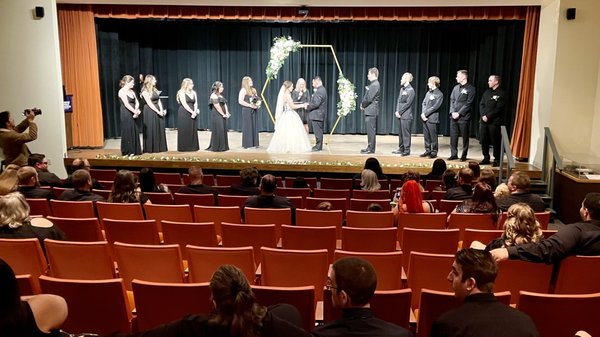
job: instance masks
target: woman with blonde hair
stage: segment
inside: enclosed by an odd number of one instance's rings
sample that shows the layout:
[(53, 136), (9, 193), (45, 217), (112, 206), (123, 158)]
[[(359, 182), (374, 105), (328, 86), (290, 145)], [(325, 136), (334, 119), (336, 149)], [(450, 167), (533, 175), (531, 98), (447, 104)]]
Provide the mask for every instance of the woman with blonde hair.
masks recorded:
[(197, 96), (196, 92), (193, 90), (194, 84), (190, 78), (183, 78), (180, 89), (177, 93), (177, 101), (179, 105), (177, 120), (178, 133), (177, 138), (177, 150), (181, 152), (192, 151), (199, 151), (199, 145), (197, 129), (197, 117), (199, 113), (198, 107)]
[[(295, 89), (292, 94), (293, 102), (300, 104), (308, 103), (310, 99), (310, 94), (306, 87), (306, 82), (303, 78), (299, 78), (296, 83)], [(307, 134), (309, 133), (308, 120), (308, 114), (305, 108), (297, 108), (296, 111), (303, 123), (305, 130)]]
[(373, 171), (369, 169), (364, 169), (361, 173), (361, 181), (360, 185), (362, 190), (369, 191), (371, 192), (374, 191), (380, 190), (381, 186), (378, 180), (377, 174)]
[(275, 131), (266, 152), (273, 153), (303, 153), (312, 151), (308, 135), (305, 131), (302, 121), (294, 109), (306, 107), (307, 103), (301, 104), (297, 104), (293, 102), (291, 95), (293, 88), (292, 82), (285, 80), (280, 89), (276, 105), (276, 112)]
[(14, 164), (8, 164), (0, 176), (0, 195), (5, 195), (12, 192), (17, 191), (19, 183), (17, 172), (20, 167)]
[(143, 135), (143, 152), (147, 153), (166, 152), (167, 150), (167, 146), (165, 128), (165, 119), (166, 111), (163, 107), (159, 97), (160, 92), (156, 88), (157, 81), (153, 75), (146, 75), (142, 90), (141, 95), (145, 103), (143, 110), (143, 122), (144, 126)]
[(259, 147), (258, 125), (258, 117), (257, 112), (258, 106), (255, 104), (259, 101), (256, 90), (253, 86), (252, 77), (246, 76), (242, 78), (241, 88), (238, 95), (238, 102), (242, 107), (242, 147), (246, 149), (253, 147)]
[(124, 75), (120, 82), (121, 89), (119, 89), (118, 94), (120, 105), (120, 116), (121, 138), (121, 151), (122, 155), (139, 155), (142, 153), (139, 136), (139, 132), (136, 121), (141, 113), (140, 108), (140, 103), (133, 89), (134, 85), (134, 78), (129, 75)]

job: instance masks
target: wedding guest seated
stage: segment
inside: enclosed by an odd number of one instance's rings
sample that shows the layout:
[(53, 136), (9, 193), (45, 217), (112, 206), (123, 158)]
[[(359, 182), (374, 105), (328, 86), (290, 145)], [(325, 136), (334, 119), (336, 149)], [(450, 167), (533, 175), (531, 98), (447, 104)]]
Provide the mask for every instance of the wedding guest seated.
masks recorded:
[(449, 200), (466, 200), (471, 198), (472, 194), (473, 171), (469, 168), (463, 168), (459, 171), (458, 180), (458, 186), (448, 189), (444, 198), (444, 199)]
[(499, 198), (497, 202), (499, 207), (502, 211), (506, 211), (513, 204), (521, 202), (528, 204), (535, 212), (545, 212), (545, 207), (544, 202), (540, 196), (536, 194), (532, 194), (529, 190), (530, 186), (530, 178), (525, 172), (519, 171), (515, 171), (510, 176), (507, 184), (511, 195), (505, 197)]
[(480, 182), (487, 183), (494, 191), (496, 188), (497, 183), (496, 179), (496, 176), (492, 168), (488, 167), (481, 169), (480, 178), (479, 176), (478, 182)]
[(481, 169), (479, 163), (475, 161), (469, 161), (468, 166), (472, 171), (473, 173), (473, 182), (478, 181), (479, 177), (480, 177)]
[(155, 178), (154, 174), (152, 169), (148, 168), (141, 168), (139, 176), (139, 182), (140, 188), (142, 192), (170, 193), (168, 187), (164, 184), (157, 184)]
[(137, 177), (130, 171), (126, 170), (119, 170), (116, 175), (114, 181), (108, 200), (109, 202), (120, 203), (130, 203), (151, 204), (151, 202), (145, 194), (139, 189)]
[(403, 183), (407, 183), (406, 182), (411, 180), (417, 182), (417, 183), (419, 187), (420, 191), (425, 191), (424, 187), (421, 184), (421, 177), (419, 172), (415, 170), (408, 170), (407, 172), (402, 175), (402, 177)]
[(215, 205), (217, 205), (218, 191), (217, 189), (211, 186), (203, 184), (203, 172), (201, 168), (197, 166), (193, 166), (188, 169), (188, 173), (190, 181), (190, 184), (182, 187), (176, 193), (191, 194), (213, 194), (214, 200)]
[(261, 193), (258, 187), (259, 177), (259, 173), (257, 169), (253, 167), (246, 167), (240, 171), (241, 184), (232, 184), (230, 187), (230, 193), (233, 195), (257, 195)]
[(428, 201), (422, 201), (422, 194), (420, 188), (420, 184), (413, 180), (409, 180), (403, 184), (399, 197), (395, 196), (393, 201), (396, 201), (396, 206), (391, 209), (396, 217), (400, 213), (433, 213), (436, 211), (432, 204)]
[(497, 221), (500, 212), (495, 200), (492, 189), (487, 183), (479, 182), (473, 187), (473, 194), (470, 200), (466, 200), (461, 204), (456, 207), (453, 213), (488, 213), (492, 215), (494, 223)]
[(328, 211), (332, 209), (332, 206), (331, 202), (324, 201), (324, 202), (319, 203), (316, 207), (317, 210), (321, 210)]
[[(380, 163), (375, 157), (371, 157), (366, 159), (363, 170), (367, 169), (373, 171), (376, 175), (378, 180), (387, 180), (388, 178), (383, 172)], [(361, 173), (356, 174), (353, 178), (353, 189), (360, 189), (361, 187), (360, 183), (362, 179), (362, 170)]]
[(364, 169), (361, 173), (361, 181), (360, 185), (362, 190), (363, 190), (371, 192), (376, 191), (381, 189), (381, 186), (377, 178), (377, 176), (375, 172), (368, 169)]
[(292, 188), (310, 188), (309, 184), (307, 182), (304, 178), (304, 177), (299, 176), (295, 178), (292, 185)]
[(443, 159), (439, 158), (433, 162), (431, 172), (424, 176), (422, 176), (422, 179), (426, 181), (429, 180), (441, 180), (443, 179), (443, 175), (447, 168), (446, 162)]
[(354, 257), (345, 257), (335, 261), (329, 270), (326, 288), (331, 291), (332, 307), (342, 309), (342, 318), (315, 328), (311, 333), (317, 337), (387, 336), (406, 337), (412, 336), (411, 332), (400, 326), (379, 319), (374, 316), (369, 303), (374, 294), (377, 284), (377, 276), (372, 264), (362, 258)]
[(244, 217), (244, 207), (261, 208), (288, 208), (292, 209), (292, 219), (294, 215), (295, 206), (288, 198), (275, 195), (276, 186), (277, 182), (276, 177), (268, 173), (267, 175), (263, 176), (259, 187), (260, 191), (260, 195), (249, 196), (241, 207), (242, 220)]
[(21, 297), (17, 280), (14, 271), (5, 261), (0, 258), (0, 299), (0, 311), (2, 315), (0, 319), (0, 336), (60, 336), (59, 329), (67, 317), (68, 310), (66, 301), (60, 296), (49, 294), (42, 294), (31, 296), (25, 296)]
[(592, 192), (587, 194), (580, 209), (581, 222), (566, 225), (559, 228), (558, 232), (547, 239), (542, 240), (536, 243), (529, 243), (503, 248), (493, 249), (491, 252), (497, 261), (509, 259), (518, 259), (526, 261), (550, 264), (556, 263), (569, 256), (574, 255), (596, 256), (600, 255), (600, 193), (596, 192)]
[(500, 183), (496, 188), (494, 192), (494, 195), (497, 200), (503, 197), (510, 195), (510, 191), (507, 184), (503, 183)]
[[(83, 169), (90, 172), (91, 166), (87, 158), (77, 158), (72, 161), (71, 166), (71, 174), (77, 170)], [(105, 190), (106, 188), (99, 181), (92, 177), (92, 189), (97, 190)], [(63, 185), (64, 187), (71, 188), (73, 187), (72, 179), (72, 175), (70, 175), (64, 180)]]
[[(162, 325), (132, 336), (190, 336), (222, 336), (255, 337), (283, 336), (290, 337), (310, 337), (309, 333), (300, 328), (302, 319), (297, 309), (289, 304), (278, 304), (266, 308), (257, 303), (254, 293), (242, 271), (233, 265), (222, 265), (214, 272), (209, 284), (214, 311), (208, 315), (191, 313), (178, 320)], [(127, 335), (121, 334), (115, 334), (111, 337), (122, 337)]]
[(383, 207), (378, 203), (372, 203), (368, 205), (367, 210), (367, 211), (374, 212), (381, 212), (383, 211)]
[(511, 206), (507, 213), (507, 218), (503, 226), (504, 232), (499, 238), (495, 239), (486, 245), (478, 241), (474, 241), (471, 246), (473, 248), (489, 250), (530, 243), (536, 243), (543, 239), (543, 235), (541, 227), (535, 216), (534, 211), (527, 205), (523, 203), (518, 203)]
[(48, 167), (49, 163), (44, 154), (34, 153), (29, 155), (28, 160), (28, 166), (34, 167), (38, 174), (38, 181), (41, 186), (52, 186), (63, 187), (63, 181), (57, 176), (53, 173), (48, 171)]
[(17, 172), (20, 167), (14, 164), (10, 164), (5, 167), (4, 171), (0, 175), (0, 195), (5, 195), (12, 192), (17, 191), (19, 186), (19, 182)]
[(30, 209), (25, 199), (20, 193), (15, 192), (0, 197), (0, 238), (13, 238), (17, 239), (28, 238), (37, 238), (44, 249), (44, 239), (47, 238), (57, 240), (65, 240), (67, 239), (64, 233), (50, 221), (41, 217), (30, 218)]
[(60, 195), (59, 199), (67, 201), (105, 201), (104, 197), (97, 194), (91, 192), (92, 188), (92, 180), (89, 172), (83, 169), (81, 169), (74, 172), (71, 176), (71, 182), (73, 186), (73, 189), (67, 189)]
[(451, 169), (447, 169), (444, 173), (442, 177), (443, 185), (442, 185), (438, 187), (434, 188), (434, 190), (439, 191), (447, 191), (452, 188), (456, 187), (457, 181), (457, 176), (455, 171)]
[(431, 337), (485, 336), (506, 337), (534, 337), (539, 335), (533, 322), (529, 316), (505, 304), (498, 302), (493, 293), (493, 289), (498, 270), (496, 263), (489, 252), (481, 250), (466, 248), (457, 252), (448, 277), (456, 298), (464, 301), (462, 305), (443, 314), (436, 319), (431, 330)]
[(25, 198), (40, 198), (53, 199), (54, 197), (51, 191), (45, 189), (39, 188), (38, 175), (37, 171), (33, 167), (29, 166), (25, 166), (20, 168), (17, 172), (17, 176), (19, 181), (19, 185), (18, 190)]

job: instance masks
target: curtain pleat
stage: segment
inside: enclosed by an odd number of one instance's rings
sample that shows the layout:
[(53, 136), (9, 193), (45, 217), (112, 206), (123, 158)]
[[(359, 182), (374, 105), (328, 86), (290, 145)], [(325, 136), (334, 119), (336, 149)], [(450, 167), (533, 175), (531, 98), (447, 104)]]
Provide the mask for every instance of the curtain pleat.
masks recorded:
[(62, 76), (66, 92), (73, 95), (72, 132), (74, 146), (83, 147), (102, 147), (104, 142), (102, 114), (100, 98), (97, 49), (94, 19), (94, 14), (91, 5), (81, 5), (76, 7), (71, 6), (69, 10), (63, 10), (59, 8), (58, 15)]
[(519, 98), (518, 96), (516, 116), (511, 142), (511, 148), (514, 156), (518, 158), (528, 158), (530, 153), (531, 133), (531, 124), (534, 90), (536, 60), (539, 30), (540, 7), (528, 7), (524, 35), (523, 50), (523, 54), (521, 62), (520, 85)]

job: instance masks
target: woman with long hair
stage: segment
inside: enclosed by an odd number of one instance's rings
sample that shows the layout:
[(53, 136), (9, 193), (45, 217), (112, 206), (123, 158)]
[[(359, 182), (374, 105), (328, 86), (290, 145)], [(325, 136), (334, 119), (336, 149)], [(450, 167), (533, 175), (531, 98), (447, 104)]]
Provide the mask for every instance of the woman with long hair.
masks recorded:
[(496, 203), (494, 195), (494, 191), (487, 183), (479, 182), (474, 187), (472, 196), (470, 200), (465, 200), (462, 204), (458, 205), (453, 212), (460, 213), (490, 213), (495, 223), (496, 222), (500, 211)]
[(426, 181), (429, 180), (442, 180), (443, 175), (447, 168), (446, 162), (443, 159), (439, 158), (433, 162), (431, 172), (421, 178)]
[(194, 84), (190, 78), (183, 78), (180, 89), (177, 93), (177, 101), (179, 105), (177, 120), (178, 133), (177, 138), (177, 150), (181, 152), (190, 151), (199, 151), (199, 145), (197, 129), (197, 117), (199, 113), (198, 107), (197, 96), (196, 92), (193, 90)]
[(291, 95), (293, 88), (292, 82), (285, 80), (280, 89), (277, 100), (275, 120), (275, 130), (267, 151), (271, 153), (303, 153), (312, 151), (309, 138), (303, 126), (302, 121), (294, 109), (305, 107), (306, 109), (307, 103), (301, 104), (297, 104), (293, 102)]
[[(190, 314), (181, 319), (132, 336), (141, 337), (160, 337), (171, 336), (258, 337), (284, 336), (289, 337), (310, 337), (309, 333), (299, 328), (301, 320), (298, 310), (293, 306), (286, 304), (275, 305), (267, 308), (258, 304), (249, 283), (240, 269), (231, 265), (221, 265), (214, 273), (209, 284), (214, 311), (210, 316), (198, 314)], [(112, 337), (124, 336), (119, 334)]]
[(157, 184), (154, 174), (152, 169), (148, 168), (141, 168), (139, 176), (139, 184), (141, 192), (151, 192), (166, 193), (170, 193), (170, 192), (167, 186), (163, 184)]
[(131, 171), (125, 170), (119, 170), (115, 176), (113, 185), (110, 193), (108, 199), (109, 202), (118, 203), (140, 203), (142, 204), (151, 203), (138, 186), (138, 179)]
[(139, 155), (142, 153), (139, 136), (139, 130), (136, 121), (141, 113), (140, 108), (140, 103), (133, 89), (134, 85), (134, 78), (129, 75), (125, 75), (120, 81), (120, 88), (118, 94), (120, 105), (120, 116), (121, 138), (121, 151), (122, 155)]
[[(382, 168), (378, 160), (374, 157), (370, 157), (366, 159), (363, 169), (367, 169), (373, 171), (377, 175), (377, 179), (382, 180), (387, 180), (388, 178), (383, 172)], [(358, 173), (353, 176), (353, 189), (360, 189), (363, 187), (360, 185), (361, 181), (361, 176), (362, 170), (361, 173)]]
[(217, 81), (212, 84), (210, 99), (209, 100), (209, 107), (212, 111), (211, 116), (211, 135), (209, 147), (205, 150), (216, 152), (229, 151), (227, 129), (227, 121), (231, 115), (228, 110), (227, 101), (223, 95), (224, 87), (223, 82)]
[(368, 169), (364, 169), (361, 173), (361, 181), (360, 185), (362, 190), (369, 191), (369, 192), (376, 191), (381, 189), (381, 186), (374, 171)]
[(433, 213), (436, 211), (432, 204), (428, 201), (422, 201), (421, 185), (414, 180), (406, 180), (403, 185), (398, 198), (394, 197), (397, 205), (392, 209), (395, 215), (399, 213)]
[(242, 78), (241, 88), (238, 95), (238, 102), (242, 108), (242, 147), (246, 149), (254, 147), (259, 147), (258, 125), (258, 118), (257, 111), (258, 107), (255, 103), (259, 101), (256, 90), (253, 86), (252, 77), (246, 76)]
[(146, 75), (141, 93), (142, 98), (145, 102), (143, 110), (143, 122), (144, 126), (143, 135), (143, 152), (147, 153), (166, 152), (167, 150), (167, 146), (165, 128), (165, 116), (167, 112), (163, 107), (159, 97), (160, 92), (156, 88), (157, 81), (153, 75)]
[[(310, 95), (309, 91), (306, 86), (306, 82), (303, 78), (299, 78), (296, 83), (296, 86), (292, 94), (293, 102), (299, 104), (308, 103), (310, 99)], [(297, 108), (296, 111), (301, 119), (307, 134), (309, 133), (308, 120), (308, 114), (305, 108)]]
[(17, 172), (20, 167), (14, 164), (8, 164), (0, 176), (0, 195), (5, 195), (12, 192), (16, 191), (18, 189), (19, 183)]

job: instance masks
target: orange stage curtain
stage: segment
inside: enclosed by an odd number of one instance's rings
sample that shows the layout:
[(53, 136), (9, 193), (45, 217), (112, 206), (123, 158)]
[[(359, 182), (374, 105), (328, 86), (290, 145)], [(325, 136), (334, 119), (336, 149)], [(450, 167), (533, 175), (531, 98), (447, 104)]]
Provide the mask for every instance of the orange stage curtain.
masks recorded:
[(88, 5), (70, 6), (68, 10), (61, 10), (59, 6), (58, 17), (60, 46), (63, 82), (69, 94), (73, 95), (72, 130), (73, 136), (73, 145), (80, 147), (102, 147), (104, 143), (102, 113), (99, 82), (98, 63), (94, 17), (94, 13), (92, 7)]
[(517, 104), (515, 123), (513, 130), (511, 142), (511, 147), (514, 157), (519, 158), (528, 158), (530, 153), (531, 133), (531, 124), (534, 89), (537, 48), (538, 43), (540, 11), (540, 7), (528, 7), (525, 27), (523, 49), (520, 77), (520, 89)]

